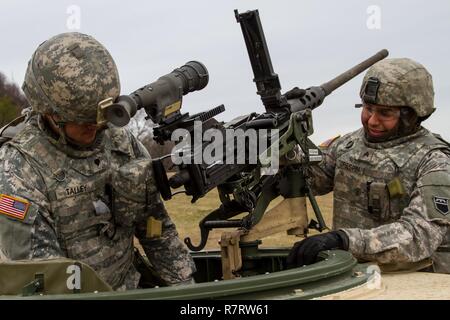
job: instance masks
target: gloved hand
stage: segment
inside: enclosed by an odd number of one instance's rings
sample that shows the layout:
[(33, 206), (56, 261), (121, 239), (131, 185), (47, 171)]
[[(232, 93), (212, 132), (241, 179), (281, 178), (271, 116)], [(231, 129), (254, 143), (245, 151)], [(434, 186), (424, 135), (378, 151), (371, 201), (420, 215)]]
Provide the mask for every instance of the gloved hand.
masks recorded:
[(305, 93), (306, 91), (303, 89), (297, 88), (299, 87), (294, 87), (294, 88), (286, 92), (284, 95), (288, 100), (291, 99), (301, 98)]
[(333, 231), (309, 237), (301, 241), (295, 243), (287, 258), (287, 263), (289, 268), (312, 264), (316, 261), (317, 256), (321, 251), (335, 249), (339, 249), (348, 250), (348, 246), (349, 240), (347, 235), (343, 231), (339, 230), (340, 231)]

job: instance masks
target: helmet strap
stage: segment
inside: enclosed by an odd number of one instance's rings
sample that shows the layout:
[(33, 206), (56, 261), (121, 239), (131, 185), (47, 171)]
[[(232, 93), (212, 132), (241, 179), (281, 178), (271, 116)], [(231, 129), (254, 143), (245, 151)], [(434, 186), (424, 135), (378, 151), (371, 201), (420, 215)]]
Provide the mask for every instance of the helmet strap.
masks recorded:
[(66, 135), (65, 134), (64, 129), (65, 123), (63, 122), (58, 122), (56, 123), (59, 129), (59, 136), (58, 143), (62, 145), (66, 145), (67, 143)]
[(418, 131), (420, 127), (420, 122), (419, 118), (416, 113), (412, 108), (406, 107), (402, 107), (401, 110), (400, 117), (400, 121), (398, 131), (398, 135), (401, 136), (407, 136), (414, 133)]
[(67, 144), (67, 141), (64, 129), (66, 123), (65, 121), (57, 120), (54, 119), (53, 115), (48, 115), (44, 118), (46, 118), (49, 124), (50, 129), (58, 135), (58, 138), (57, 143), (63, 146)]

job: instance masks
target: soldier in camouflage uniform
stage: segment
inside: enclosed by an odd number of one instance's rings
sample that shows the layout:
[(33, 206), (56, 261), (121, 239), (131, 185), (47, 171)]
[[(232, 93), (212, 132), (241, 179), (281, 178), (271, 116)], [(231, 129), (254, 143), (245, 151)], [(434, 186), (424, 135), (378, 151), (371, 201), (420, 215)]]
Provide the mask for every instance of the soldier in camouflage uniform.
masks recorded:
[(56, 36), (40, 45), (29, 62), (23, 86), (24, 91), (33, 111), (24, 128), (0, 149), (0, 258), (6, 260), (48, 259), (64, 257), (88, 263), (113, 289), (132, 289), (137, 287), (140, 276), (133, 265), (134, 251), (133, 238), (138, 239), (156, 273), (164, 283), (171, 285), (191, 282), (195, 267), (191, 256), (178, 237), (175, 226), (168, 216), (155, 185), (149, 154), (143, 146), (129, 131), (106, 124), (99, 109), (99, 102), (109, 98), (117, 99), (120, 89), (119, 77), (115, 63), (107, 50), (92, 37), (78, 33), (65, 33)]
[(431, 257), (434, 272), (450, 273), (450, 218), (448, 201), (450, 197), (450, 145), (420, 125), (435, 111), (433, 104), (434, 94), (431, 74), (420, 64), (407, 58), (383, 60), (371, 67), (365, 75), (360, 93), (362, 100), (362, 111), (361, 117), (363, 128), (332, 141), (324, 151), (324, 159), (319, 166), (311, 168), (312, 188), (319, 195), (334, 191), (333, 231), (308, 238), (295, 244), (290, 253), (288, 263), (295, 266), (313, 263), (319, 251), (336, 248), (348, 250), (359, 260), (376, 262), (381, 265), (413, 265)]

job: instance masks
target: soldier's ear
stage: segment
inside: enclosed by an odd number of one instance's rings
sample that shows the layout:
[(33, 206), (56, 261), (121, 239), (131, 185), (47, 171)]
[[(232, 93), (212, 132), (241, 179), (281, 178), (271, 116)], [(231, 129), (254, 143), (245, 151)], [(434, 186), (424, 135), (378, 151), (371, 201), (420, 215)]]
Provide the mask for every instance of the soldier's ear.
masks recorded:
[(61, 119), (58, 114), (54, 113), (53, 114), (49, 114), (50, 117), (56, 122), (62, 121), (61, 120)]
[(56, 122), (60, 120), (58, 116), (55, 114), (46, 113), (42, 115), (44, 116), (43, 117), (47, 120), (51, 120)]

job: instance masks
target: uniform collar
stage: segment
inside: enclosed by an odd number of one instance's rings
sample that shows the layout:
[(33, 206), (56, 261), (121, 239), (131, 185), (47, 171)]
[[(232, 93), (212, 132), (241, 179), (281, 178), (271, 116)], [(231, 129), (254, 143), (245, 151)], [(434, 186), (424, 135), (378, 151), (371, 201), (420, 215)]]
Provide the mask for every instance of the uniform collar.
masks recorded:
[(364, 143), (367, 147), (375, 149), (385, 149), (395, 147), (404, 144), (404, 143), (415, 139), (419, 137), (427, 135), (429, 131), (423, 127), (420, 127), (419, 130), (412, 134), (407, 136), (402, 137), (392, 140), (384, 142), (369, 142), (367, 139), (363, 130), (360, 131)]

